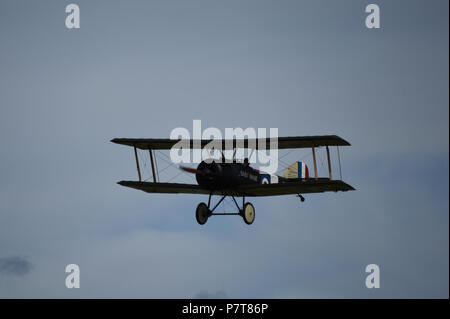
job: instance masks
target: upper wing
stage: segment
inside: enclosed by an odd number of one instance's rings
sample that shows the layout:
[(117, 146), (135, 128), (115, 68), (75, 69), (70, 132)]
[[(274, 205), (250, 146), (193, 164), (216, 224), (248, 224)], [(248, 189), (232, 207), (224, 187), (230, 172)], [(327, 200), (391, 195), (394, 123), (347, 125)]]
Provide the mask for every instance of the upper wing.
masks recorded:
[[(214, 140), (195, 140), (191, 139), (185, 140), (159, 139), (124, 138), (123, 138), (114, 138), (111, 142), (124, 145), (131, 146), (141, 149), (157, 149), (167, 150), (172, 148), (177, 143), (181, 141), (182, 142), (191, 149), (196, 149), (203, 148), (209, 143), (214, 141), (214, 143), (222, 143), (222, 150), (228, 150), (236, 148), (240, 148), (263, 149), (270, 149), (271, 138), (252, 139)], [(308, 136), (286, 137), (278, 137), (278, 142), (277, 149), (306, 148), (324, 146), (349, 146), (350, 143), (336, 135), (326, 135), (324, 136)]]
[(339, 180), (330, 180), (326, 178), (321, 178), (317, 180), (313, 179), (295, 181), (291, 181), (283, 183), (273, 184), (260, 184), (242, 185), (234, 189), (229, 189), (217, 190), (212, 192), (197, 185), (193, 184), (167, 183), (140, 182), (136, 181), (122, 181), (117, 183), (121, 185), (137, 189), (150, 193), (175, 193), (198, 194), (206, 194), (234, 196), (246, 196), (250, 197), (257, 196), (269, 196), (295, 194), (317, 193), (331, 191), (345, 191), (354, 190), (353, 187)]

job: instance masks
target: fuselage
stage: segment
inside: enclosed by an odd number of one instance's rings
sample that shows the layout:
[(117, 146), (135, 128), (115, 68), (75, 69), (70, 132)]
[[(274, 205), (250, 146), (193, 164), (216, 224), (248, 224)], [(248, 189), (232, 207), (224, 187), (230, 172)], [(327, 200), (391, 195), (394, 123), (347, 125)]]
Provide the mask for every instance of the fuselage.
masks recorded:
[(203, 187), (211, 190), (227, 188), (232, 188), (240, 185), (249, 184), (256, 184), (260, 183), (262, 174), (260, 174), (258, 170), (251, 168), (248, 163), (239, 163), (235, 162), (231, 163), (227, 163), (215, 162), (207, 163), (203, 161), (197, 167), (196, 179), (198, 184)]

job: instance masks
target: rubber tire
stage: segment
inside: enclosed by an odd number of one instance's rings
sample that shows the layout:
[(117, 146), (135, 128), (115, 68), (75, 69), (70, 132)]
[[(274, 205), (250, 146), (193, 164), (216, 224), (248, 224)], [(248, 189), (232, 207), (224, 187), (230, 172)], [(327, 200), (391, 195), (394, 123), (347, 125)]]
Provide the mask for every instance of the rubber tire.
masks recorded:
[(207, 222), (209, 215), (209, 210), (207, 206), (204, 202), (200, 202), (202, 203), (199, 203), (196, 209), (196, 219), (199, 225), (203, 225)]
[[(251, 225), (254, 221), (255, 217), (255, 210), (253, 205), (249, 202), (248, 202), (244, 204), (242, 214), (244, 221), (247, 225)], [(249, 209), (251, 210), (248, 210)]]

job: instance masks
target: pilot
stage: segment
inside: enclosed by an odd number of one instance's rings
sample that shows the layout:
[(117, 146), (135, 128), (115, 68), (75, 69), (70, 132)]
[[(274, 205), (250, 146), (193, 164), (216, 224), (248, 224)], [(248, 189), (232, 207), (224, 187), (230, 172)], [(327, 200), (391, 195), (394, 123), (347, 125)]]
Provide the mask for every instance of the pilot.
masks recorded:
[(248, 158), (245, 158), (244, 161), (244, 166), (249, 166), (249, 163)]

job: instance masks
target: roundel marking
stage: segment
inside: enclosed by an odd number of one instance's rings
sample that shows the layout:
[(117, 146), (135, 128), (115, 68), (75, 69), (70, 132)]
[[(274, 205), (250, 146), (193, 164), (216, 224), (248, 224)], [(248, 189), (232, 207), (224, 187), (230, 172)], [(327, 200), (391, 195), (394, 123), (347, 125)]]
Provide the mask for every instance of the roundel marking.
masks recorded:
[(263, 176), (261, 179), (261, 184), (270, 184), (270, 180), (268, 176)]

